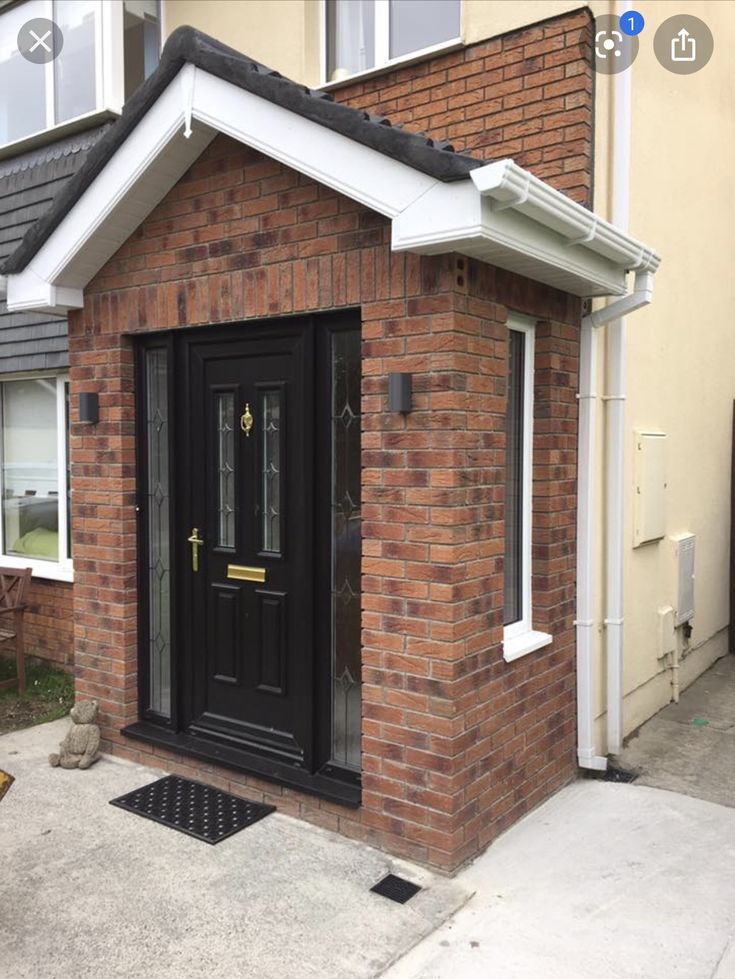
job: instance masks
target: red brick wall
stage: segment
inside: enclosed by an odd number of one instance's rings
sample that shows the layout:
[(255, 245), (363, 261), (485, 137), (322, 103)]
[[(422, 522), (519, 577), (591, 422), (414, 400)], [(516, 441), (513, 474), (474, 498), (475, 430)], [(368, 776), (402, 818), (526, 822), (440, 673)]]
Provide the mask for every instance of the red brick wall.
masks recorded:
[[(72, 425), (75, 562), (75, 635), (78, 693), (101, 700), (103, 736), (113, 750), (274, 801), (281, 809), (447, 870), (471, 856), (514, 819), (571, 777), (575, 771), (572, 613), (578, 301), (550, 289), (455, 256), (430, 257), (390, 253), (390, 223), (359, 205), (220, 136), (89, 286), (84, 311), (70, 315), (72, 405), (81, 389), (100, 392), (99, 426)], [(291, 790), (124, 741), (118, 729), (137, 719), (136, 542), (132, 344), (120, 334), (353, 306), (360, 307), (363, 325), (363, 659), (364, 663), (363, 806), (355, 812)], [(508, 307), (541, 319), (537, 341), (536, 589), (544, 626), (555, 632), (555, 644), (510, 666), (502, 660), (503, 488)], [(405, 417), (387, 411), (387, 372), (404, 370), (414, 374), (414, 411)]]
[(73, 606), (72, 584), (69, 583), (33, 578), (31, 588), (28, 607), (24, 617), (26, 654), (52, 661), (64, 669), (71, 669), (74, 661)]
[(591, 207), (592, 199), (593, 108), (592, 21), (588, 7), (539, 24), (355, 82), (348, 82), (331, 92), (337, 100), (382, 115), (415, 131), (422, 130), (434, 138), (451, 140), (455, 149), (489, 161), (510, 157), (577, 201)]

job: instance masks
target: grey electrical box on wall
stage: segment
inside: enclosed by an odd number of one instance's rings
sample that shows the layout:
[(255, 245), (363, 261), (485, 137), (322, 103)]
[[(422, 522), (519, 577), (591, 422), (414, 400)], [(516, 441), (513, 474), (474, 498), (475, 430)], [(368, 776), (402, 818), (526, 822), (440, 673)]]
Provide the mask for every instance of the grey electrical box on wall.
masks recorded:
[(666, 472), (665, 459), (666, 435), (662, 433), (653, 433), (636, 431), (635, 436), (634, 475), (635, 496), (634, 511), (634, 547), (660, 539), (665, 535), (666, 517)]

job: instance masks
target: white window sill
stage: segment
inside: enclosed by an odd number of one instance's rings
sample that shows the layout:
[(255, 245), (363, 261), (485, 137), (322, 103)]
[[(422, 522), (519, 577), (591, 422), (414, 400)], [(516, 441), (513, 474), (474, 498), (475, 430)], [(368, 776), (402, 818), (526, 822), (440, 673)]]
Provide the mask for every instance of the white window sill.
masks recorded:
[(451, 39), (422, 49), (399, 56), (379, 65), (353, 73), (332, 81), (326, 80), (318, 87), (322, 90), (328, 91), (387, 72), (398, 67), (406, 66), (432, 56), (450, 52), (462, 48), (464, 43), (461, 37)]
[(506, 662), (511, 662), (548, 645), (553, 641), (553, 636), (549, 634), (534, 630), (530, 630), (516, 636), (504, 640), (503, 649), (503, 657)]
[(20, 569), (31, 568), (33, 578), (67, 582), (74, 582), (73, 567), (61, 565), (52, 561), (46, 561), (32, 558), (26, 559), (15, 556), (0, 555), (0, 566), (7, 568)]

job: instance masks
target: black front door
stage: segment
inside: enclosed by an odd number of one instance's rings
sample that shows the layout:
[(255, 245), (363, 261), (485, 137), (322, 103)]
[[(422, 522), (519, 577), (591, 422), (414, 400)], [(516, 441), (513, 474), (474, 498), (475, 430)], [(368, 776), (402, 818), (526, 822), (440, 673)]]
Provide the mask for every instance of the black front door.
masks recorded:
[(180, 573), (185, 654), (182, 727), (191, 734), (309, 768), (311, 760), (313, 701), (311, 556), (313, 545), (312, 455), (313, 401), (309, 347), (304, 332), (295, 327), (290, 333), (275, 335), (244, 333), (195, 338), (185, 344), (184, 361), (189, 386), (176, 479), (184, 491), (179, 526), (185, 546)]

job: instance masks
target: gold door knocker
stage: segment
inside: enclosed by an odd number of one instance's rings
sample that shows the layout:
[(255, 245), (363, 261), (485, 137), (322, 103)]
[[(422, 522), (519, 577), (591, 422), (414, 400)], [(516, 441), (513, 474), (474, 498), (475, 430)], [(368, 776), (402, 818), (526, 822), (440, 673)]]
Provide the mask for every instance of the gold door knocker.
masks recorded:
[(199, 537), (199, 530), (195, 527), (193, 527), (191, 536), (189, 536), (187, 540), (191, 545), (192, 551), (191, 555), (193, 572), (198, 572), (199, 568), (199, 549), (204, 543), (203, 539)]
[(240, 422), (242, 431), (245, 433), (246, 437), (249, 437), (253, 424), (253, 416), (250, 411), (250, 406), (248, 402), (241, 417)]

